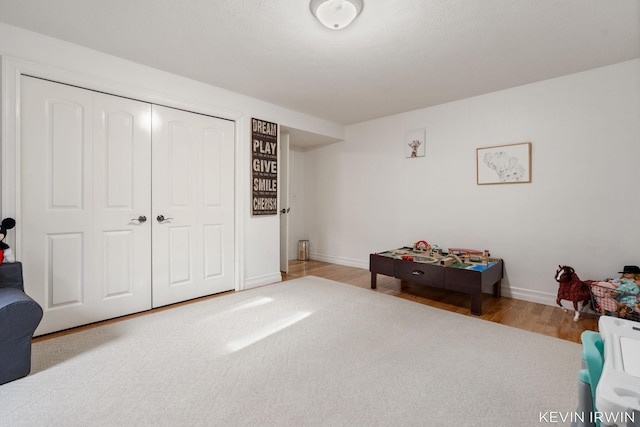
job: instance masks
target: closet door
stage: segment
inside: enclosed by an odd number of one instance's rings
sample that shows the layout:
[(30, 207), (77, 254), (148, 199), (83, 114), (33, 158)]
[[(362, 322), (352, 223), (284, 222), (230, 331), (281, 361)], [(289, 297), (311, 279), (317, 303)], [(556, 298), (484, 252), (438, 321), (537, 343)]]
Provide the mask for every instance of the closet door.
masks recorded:
[(150, 282), (150, 237), (151, 221), (137, 220), (141, 216), (150, 217), (150, 115), (150, 105), (34, 78), (23, 77), (21, 86), (20, 209), (17, 228), (19, 234), (26, 292), (43, 306), (44, 317), (35, 335), (42, 334), (149, 309), (151, 305)]
[(153, 303), (154, 307), (234, 289), (234, 127), (235, 122), (154, 105), (153, 110), (153, 191), (152, 199), (153, 221)]

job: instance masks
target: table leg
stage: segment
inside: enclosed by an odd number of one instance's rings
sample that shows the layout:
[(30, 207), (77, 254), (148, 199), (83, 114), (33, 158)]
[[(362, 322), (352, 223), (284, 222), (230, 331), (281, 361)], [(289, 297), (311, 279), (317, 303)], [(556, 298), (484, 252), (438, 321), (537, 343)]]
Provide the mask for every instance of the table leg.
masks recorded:
[(471, 314), (479, 316), (481, 315), (481, 294), (472, 294), (471, 297)]
[(371, 272), (371, 289), (376, 289), (377, 287), (377, 273), (373, 272)]
[(501, 297), (501, 280), (499, 280), (494, 284), (493, 295), (494, 297), (499, 298)]

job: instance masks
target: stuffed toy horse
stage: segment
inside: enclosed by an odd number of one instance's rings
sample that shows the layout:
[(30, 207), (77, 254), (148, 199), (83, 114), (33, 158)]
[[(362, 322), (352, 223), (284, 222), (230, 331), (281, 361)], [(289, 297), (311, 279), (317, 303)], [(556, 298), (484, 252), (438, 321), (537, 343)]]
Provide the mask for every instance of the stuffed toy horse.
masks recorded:
[[(555, 279), (559, 284), (556, 302), (565, 312), (569, 311), (561, 305), (561, 300), (565, 300), (572, 301), (575, 313), (573, 320), (578, 321), (582, 310), (590, 303), (590, 291), (589, 287), (585, 282), (581, 281), (573, 268), (569, 266), (558, 266), (555, 277)], [(578, 302), (582, 302), (582, 308), (578, 310)]]

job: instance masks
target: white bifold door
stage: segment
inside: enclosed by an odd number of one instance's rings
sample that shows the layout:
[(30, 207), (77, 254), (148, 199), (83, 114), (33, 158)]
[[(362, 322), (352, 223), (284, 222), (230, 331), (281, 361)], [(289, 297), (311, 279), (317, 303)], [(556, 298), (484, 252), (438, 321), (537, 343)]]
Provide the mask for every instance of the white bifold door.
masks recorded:
[(155, 307), (233, 289), (234, 265), (234, 164), (234, 122), (153, 105), (152, 189), (153, 231), (152, 241), (153, 265), (153, 306)]
[(17, 233), (27, 293), (42, 305), (45, 315), (35, 335), (52, 332), (219, 292), (234, 289), (233, 176), (234, 122), (159, 106), (30, 77), (23, 77), (21, 86), (20, 177)]

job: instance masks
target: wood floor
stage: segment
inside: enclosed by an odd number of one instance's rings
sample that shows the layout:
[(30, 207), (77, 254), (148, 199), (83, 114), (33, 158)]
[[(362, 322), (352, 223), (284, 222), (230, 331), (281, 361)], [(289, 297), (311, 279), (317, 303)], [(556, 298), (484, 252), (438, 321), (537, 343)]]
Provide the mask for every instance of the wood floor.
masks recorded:
[[(597, 330), (597, 318), (590, 314), (583, 314), (578, 322), (573, 321), (573, 311), (566, 313), (560, 308), (505, 297), (495, 298), (490, 294), (482, 294), (482, 315), (478, 318), (546, 335), (580, 343), (580, 334), (585, 330)], [(371, 292), (380, 292), (464, 315), (470, 316), (470, 297), (466, 294), (425, 287), (378, 274), (377, 289)], [(284, 280), (290, 280), (308, 275), (312, 275), (364, 288), (370, 289), (370, 274), (368, 270), (344, 266), (318, 261), (294, 261), (289, 262), (289, 273), (282, 275)], [(234, 291), (230, 291), (139, 313), (33, 338), (33, 343), (93, 328), (102, 325), (173, 308), (205, 299), (221, 297)]]
[[(421, 286), (378, 274), (376, 291), (446, 310), (530, 331), (579, 343), (581, 333), (585, 330), (597, 330), (597, 319), (595, 315), (583, 313), (579, 321), (573, 322), (573, 309), (566, 314), (561, 308), (504, 297), (495, 298), (490, 294), (482, 294), (482, 316), (473, 316), (470, 312), (470, 297), (466, 294)], [(368, 270), (309, 260), (311, 261), (289, 261), (289, 273), (283, 275), (283, 280), (290, 280), (308, 275), (312, 275), (349, 284), (360, 287), (370, 289), (371, 274)], [(571, 303), (563, 302), (568, 308)]]

